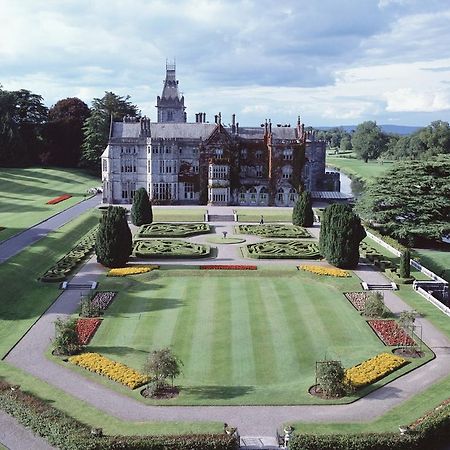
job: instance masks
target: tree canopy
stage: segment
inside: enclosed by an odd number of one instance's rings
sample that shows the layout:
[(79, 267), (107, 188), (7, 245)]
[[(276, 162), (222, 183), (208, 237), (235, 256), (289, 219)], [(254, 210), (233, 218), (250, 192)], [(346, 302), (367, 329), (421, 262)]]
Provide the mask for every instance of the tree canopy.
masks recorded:
[(357, 205), (357, 209), (363, 218), (370, 221), (384, 232), (401, 241), (410, 245), (414, 245), (421, 239), (439, 240), (444, 236), (450, 234), (450, 156), (443, 155), (427, 160), (420, 160), (401, 163), (382, 176), (369, 183)]
[(152, 206), (147, 192), (145, 188), (139, 188), (135, 192), (131, 209), (131, 220), (134, 225), (139, 226), (152, 223), (153, 219)]
[(83, 166), (98, 170), (100, 169), (100, 157), (104, 150), (107, 144), (111, 117), (115, 120), (121, 120), (125, 115), (134, 116), (138, 115), (138, 108), (129, 101), (129, 96), (124, 97), (110, 92), (105, 92), (105, 94), (101, 99), (95, 98), (92, 103), (91, 114), (86, 120), (83, 128), (84, 136), (84, 140), (82, 148), (82, 160)]
[(352, 147), (357, 156), (367, 162), (370, 159), (375, 159), (379, 157), (385, 148), (386, 142), (386, 136), (375, 122), (369, 120), (358, 125), (352, 137), (351, 142)]

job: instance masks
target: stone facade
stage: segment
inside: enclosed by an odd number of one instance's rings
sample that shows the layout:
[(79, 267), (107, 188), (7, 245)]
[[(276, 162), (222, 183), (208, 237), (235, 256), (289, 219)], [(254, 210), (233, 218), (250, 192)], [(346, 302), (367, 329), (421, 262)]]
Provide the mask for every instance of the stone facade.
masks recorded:
[(103, 199), (105, 203), (131, 203), (135, 189), (145, 187), (154, 203), (167, 204), (256, 205), (293, 206), (300, 186), (310, 191), (322, 190), (329, 182), (325, 172), (325, 142), (316, 139), (314, 133), (307, 133), (299, 117), (295, 126), (276, 124), (266, 121), (258, 127), (240, 127), (233, 114), (231, 126), (224, 126), (220, 114), (216, 115), (212, 124), (207, 122), (205, 113), (196, 113), (195, 122), (187, 123), (183, 96), (179, 95), (174, 65), (167, 65), (165, 81), (162, 96), (157, 98), (158, 122), (152, 122), (147, 118), (124, 118), (122, 122), (112, 122), (108, 145), (102, 156)]

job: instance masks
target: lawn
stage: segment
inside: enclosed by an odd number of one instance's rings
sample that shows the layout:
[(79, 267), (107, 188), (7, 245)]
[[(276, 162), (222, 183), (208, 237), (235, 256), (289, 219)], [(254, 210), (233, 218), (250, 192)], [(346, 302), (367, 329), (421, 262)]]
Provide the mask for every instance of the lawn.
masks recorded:
[(93, 227), (98, 223), (99, 212), (90, 212), (82, 215), (68, 224), (53, 232), (35, 244), (27, 248), (17, 255), (0, 265), (0, 283), (2, 291), (0, 298), (0, 357), (4, 356), (8, 351), (22, 336), (56, 298), (59, 294), (58, 284), (45, 283), (36, 281), (45, 271), (71, 249), (73, 245)]
[(414, 251), (418, 254), (420, 258), (420, 262), (426, 267), (449, 282), (450, 282), (450, 251), (437, 250), (429, 249), (423, 249), (415, 248)]
[(287, 222), (292, 223), (292, 208), (288, 207), (267, 208), (263, 207), (233, 207), (237, 212), (239, 222), (260, 222), (261, 215), (263, 215), (264, 222), (268, 223), (273, 222)]
[[(120, 292), (105, 314), (103, 322), (87, 349), (141, 370), (149, 351), (169, 345), (184, 363), (183, 374), (177, 381), (183, 388), (179, 397), (167, 402), (181, 405), (308, 404), (321, 402), (308, 394), (308, 388), (315, 383), (315, 361), (327, 358), (338, 358), (347, 368), (388, 349), (383, 344), (340, 292), (359, 289), (356, 278), (340, 279), (313, 276), (286, 266), (281, 269), (263, 269), (250, 273), (206, 273), (202, 271), (175, 269), (161, 270), (120, 280), (108, 278), (100, 280), (103, 289)], [(112, 386), (113, 383), (86, 372), (88, 376)], [(407, 371), (418, 362), (414, 362), (398, 372)], [(140, 397), (137, 391), (132, 396)]]
[(152, 206), (153, 216), (153, 222), (203, 222), (206, 211), (206, 207), (195, 207), (189, 208), (173, 206)]
[(393, 167), (393, 162), (385, 162), (382, 164), (376, 161), (370, 161), (367, 163), (360, 159), (327, 155), (326, 160), (327, 166), (339, 169), (348, 175), (367, 181), (379, 176), (384, 175), (389, 169)]
[[(0, 227), (6, 228), (0, 232), (0, 242), (13, 235), (83, 200), (88, 188), (99, 185), (101, 180), (90, 176), (79, 170), (71, 169), (46, 169), (42, 168), (8, 169), (1, 168), (0, 177)], [(45, 204), (50, 200), (63, 194), (71, 194), (71, 198), (53, 205)]]

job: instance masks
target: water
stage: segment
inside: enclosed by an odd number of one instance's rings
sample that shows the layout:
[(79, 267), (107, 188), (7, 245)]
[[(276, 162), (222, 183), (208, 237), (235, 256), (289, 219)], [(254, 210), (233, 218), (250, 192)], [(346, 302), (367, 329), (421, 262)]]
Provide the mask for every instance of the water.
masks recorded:
[(326, 171), (329, 172), (340, 173), (340, 183), (341, 187), (340, 192), (348, 195), (352, 195), (356, 199), (360, 196), (364, 188), (364, 183), (357, 179), (352, 179), (344, 173), (336, 169), (327, 166)]

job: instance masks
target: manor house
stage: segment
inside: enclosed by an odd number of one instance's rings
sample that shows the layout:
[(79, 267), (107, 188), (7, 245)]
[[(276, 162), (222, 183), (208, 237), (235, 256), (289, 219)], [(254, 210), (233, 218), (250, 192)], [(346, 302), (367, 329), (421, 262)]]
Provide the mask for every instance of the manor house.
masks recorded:
[(307, 132), (299, 117), (294, 126), (286, 124), (274, 124), (269, 120), (256, 127), (240, 127), (233, 113), (230, 124), (225, 125), (219, 112), (210, 124), (205, 113), (196, 113), (194, 122), (188, 122), (183, 97), (179, 93), (174, 64), (166, 64), (166, 75), (162, 95), (157, 97), (157, 123), (147, 118), (124, 117), (121, 122), (111, 122), (109, 142), (102, 156), (103, 202), (108, 203), (131, 203), (135, 190), (144, 187), (155, 204), (259, 205), (292, 206), (296, 199), (300, 185), (310, 191), (333, 190), (334, 174), (325, 174), (325, 142), (316, 139), (314, 132)]

